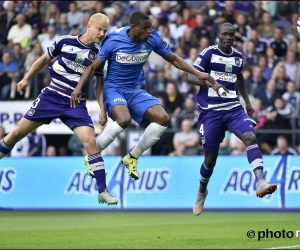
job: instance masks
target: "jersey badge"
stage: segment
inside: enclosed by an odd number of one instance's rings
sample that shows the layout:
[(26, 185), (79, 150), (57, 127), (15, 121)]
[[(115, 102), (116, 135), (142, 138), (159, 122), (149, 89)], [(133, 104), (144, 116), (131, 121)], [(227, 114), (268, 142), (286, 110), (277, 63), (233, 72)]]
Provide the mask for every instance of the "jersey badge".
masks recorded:
[(146, 45), (144, 44), (142, 44), (140, 48), (141, 52), (145, 52), (146, 48)]
[(96, 56), (95, 52), (91, 51), (90, 51), (88, 55), (88, 57), (90, 60), (94, 60)]
[(75, 59), (75, 62), (81, 64), (83, 64), (85, 57), (79, 54), (78, 53)]
[(235, 62), (236, 66), (240, 66), (241, 65), (241, 61), (240, 58), (236, 57), (235, 58)]
[(55, 48), (55, 44), (53, 44), (53, 45), (49, 47), (50, 52), (53, 52)]
[(35, 112), (35, 110), (33, 109), (31, 109), (27, 111), (27, 115), (29, 116), (33, 116)]
[(232, 65), (228, 64), (226, 64), (225, 67), (225, 72), (230, 72), (231, 74), (232, 70)]
[(199, 66), (202, 60), (201, 58), (197, 58), (193, 64), (194, 65)]

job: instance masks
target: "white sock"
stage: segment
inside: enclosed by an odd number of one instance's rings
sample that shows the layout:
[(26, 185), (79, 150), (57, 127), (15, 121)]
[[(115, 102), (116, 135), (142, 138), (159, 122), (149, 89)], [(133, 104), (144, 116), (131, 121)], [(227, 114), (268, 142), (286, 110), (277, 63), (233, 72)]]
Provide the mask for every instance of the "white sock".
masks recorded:
[(161, 136), (165, 131), (168, 128), (155, 123), (150, 123), (144, 132), (137, 144), (130, 153), (134, 158), (138, 158), (142, 153), (148, 149), (159, 140)]
[(114, 140), (124, 129), (118, 125), (119, 124), (115, 121), (107, 125), (101, 134), (97, 141), (97, 145), (99, 146), (100, 150), (103, 150), (114, 141)]

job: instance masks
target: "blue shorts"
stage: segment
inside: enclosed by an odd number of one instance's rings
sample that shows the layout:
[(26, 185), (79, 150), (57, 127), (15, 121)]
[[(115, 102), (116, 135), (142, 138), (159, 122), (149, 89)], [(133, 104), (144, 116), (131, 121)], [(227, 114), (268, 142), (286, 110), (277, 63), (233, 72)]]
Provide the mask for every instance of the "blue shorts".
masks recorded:
[(94, 128), (92, 120), (88, 113), (86, 106), (86, 101), (81, 101), (79, 105), (74, 108), (70, 107), (70, 98), (57, 93), (56, 91), (45, 88), (33, 102), (30, 108), (23, 117), (31, 121), (40, 122), (45, 124), (49, 124), (52, 120), (58, 118), (66, 125), (72, 130), (76, 127), (83, 126), (88, 126)]
[(199, 116), (198, 122), (198, 126), (201, 138), (201, 140), (205, 153), (217, 153), (219, 150), (219, 146), (225, 137), (225, 133), (228, 129), (231, 132), (236, 134), (236, 136), (240, 138), (243, 133), (248, 132), (254, 132), (254, 125), (250, 117), (247, 115), (242, 106), (238, 106), (230, 110), (218, 111), (206, 111), (202, 110)]
[(104, 103), (108, 116), (112, 118), (111, 109), (116, 105), (126, 105), (129, 110), (131, 116), (137, 123), (142, 124), (144, 121), (144, 115), (147, 109), (155, 105), (161, 105), (160, 101), (156, 98), (151, 95), (146, 91), (140, 88), (134, 89), (121, 89), (106, 87), (103, 92), (104, 92)]

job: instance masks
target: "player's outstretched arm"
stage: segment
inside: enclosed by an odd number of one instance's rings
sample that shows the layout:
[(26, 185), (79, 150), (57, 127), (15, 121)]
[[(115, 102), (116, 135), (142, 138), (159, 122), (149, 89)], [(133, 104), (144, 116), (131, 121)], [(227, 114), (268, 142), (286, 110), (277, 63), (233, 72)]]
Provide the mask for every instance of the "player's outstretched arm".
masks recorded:
[(82, 93), (82, 90), (83, 88), (95, 74), (95, 73), (102, 63), (102, 61), (97, 57), (93, 62), (93, 63), (88, 66), (85, 70), (80, 79), (76, 87), (72, 93), (71, 95), (70, 104), (71, 107), (75, 107), (79, 105)]
[(165, 59), (172, 64), (177, 68), (189, 73), (190, 73), (196, 76), (204, 85), (206, 81), (209, 81), (212, 85), (213, 86), (219, 84), (215, 81), (216, 80), (209, 75), (209, 74), (202, 72), (199, 71), (194, 68), (181, 58), (171, 52)]
[[(212, 85), (209, 81), (203, 82), (198, 79), (199, 78), (194, 75), (189, 73), (187, 73), (187, 81), (192, 84), (195, 85), (199, 86), (212, 87), (220, 97), (222, 94), (223, 96), (230, 92), (228, 90), (224, 85), (217, 83), (217, 85)], [(224, 89), (225, 91), (224, 93), (220, 93), (219, 91), (220, 89)]]
[(188, 82), (194, 85), (198, 86), (207, 87), (211, 87), (211, 85), (208, 81), (204, 82), (200, 81), (199, 78), (194, 75), (190, 73), (187, 73), (187, 82)]
[(100, 107), (99, 122), (101, 126), (103, 126), (107, 123), (107, 119), (106, 110), (104, 105), (103, 96), (103, 76), (98, 76), (96, 77), (95, 92), (96, 98)]
[(20, 95), (24, 94), (23, 93), (22, 89), (27, 85), (29, 80), (35, 75), (42, 70), (45, 66), (49, 64), (52, 59), (48, 54), (49, 53), (45, 53), (45, 54), (35, 61), (30, 68), (30, 69), (24, 77), (17, 85), (17, 90)]
[(248, 95), (248, 89), (246, 84), (242, 73), (237, 75), (236, 86), (239, 92), (243, 98), (245, 102), (246, 106), (246, 108), (247, 112), (250, 117), (252, 116), (254, 111), (250, 102)]

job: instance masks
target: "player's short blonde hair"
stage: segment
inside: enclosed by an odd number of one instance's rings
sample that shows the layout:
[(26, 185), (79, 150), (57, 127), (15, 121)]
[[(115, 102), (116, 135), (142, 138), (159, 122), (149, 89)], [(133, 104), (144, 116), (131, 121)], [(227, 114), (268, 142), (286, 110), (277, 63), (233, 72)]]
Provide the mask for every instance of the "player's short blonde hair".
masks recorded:
[(109, 24), (109, 20), (107, 16), (105, 14), (99, 13), (95, 13), (97, 14), (94, 14), (90, 17), (89, 22), (89, 23), (87, 24), (92, 25), (99, 21), (103, 21), (103, 22), (107, 23), (107, 25)]

